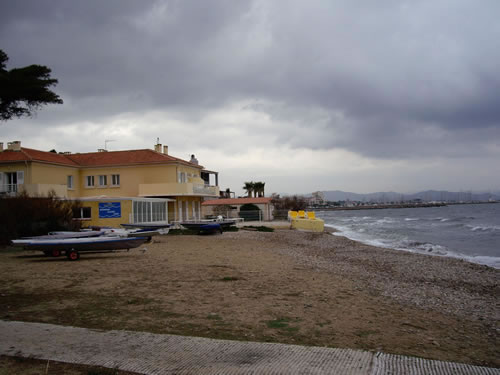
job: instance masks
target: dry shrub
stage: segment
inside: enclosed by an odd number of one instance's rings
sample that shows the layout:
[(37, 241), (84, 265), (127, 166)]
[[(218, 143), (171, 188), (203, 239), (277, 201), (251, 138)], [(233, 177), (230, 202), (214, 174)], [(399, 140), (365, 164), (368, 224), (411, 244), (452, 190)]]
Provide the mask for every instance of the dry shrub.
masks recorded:
[(81, 204), (77, 201), (72, 201), (57, 198), (53, 192), (47, 196), (31, 197), (25, 193), (21, 193), (13, 197), (0, 198), (0, 244), (8, 244), (10, 240), (22, 237), (41, 235), (46, 234), (51, 231), (72, 230), (76, 230), (80, 229), (80, 222), (73, 220), (73, 210), (78, 208)]

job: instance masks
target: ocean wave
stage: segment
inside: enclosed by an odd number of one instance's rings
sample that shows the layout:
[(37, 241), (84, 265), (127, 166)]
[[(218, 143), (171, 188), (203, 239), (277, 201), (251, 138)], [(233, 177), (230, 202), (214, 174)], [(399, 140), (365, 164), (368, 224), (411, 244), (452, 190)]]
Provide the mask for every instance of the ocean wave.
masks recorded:
[(418, 218), (405, 218), (405, 221), (417, 221), (421, 219)]
[(484, 231), (482, 232), (489, 231), (496, 231), (500, 230), (500, 226), (492, 226), (484, 225), (486, 226), (479, 225), (473, 226), (475, 225), (466, 225), (466, 227), (470, 228), (470, 230), (474, 232), (479, 231)]
[(427, 242), (421, 242), (404, 240), (395, 248), (403, 250), (411, 249), (409, 250), (415, 250), (419, 252), (430, 253), (437, 255), (447, 255), (449, 251), (445, 246), (434, 244)]
[(462, 216), (458, 217), (451, 218), (447, 217), (440, 217), (430, 218), (429, 220), (433, 221), (446, 222), (450, 221), (453, 222), (460, 222), (473, 220), (476, 217), (468, 216)]
[(377, 238), (368, 237), (364, 234), (350, 230), (349, 228), (344, 228), (337, 226), (329, 225), (337, 230), (337, 232), (332, 233), (332, 235), (344, 237), (372, 246), (392, 249), (436, 256), (450, 257), (464, 260), (473, 263), (484, 265), (498, 269), (500, 269), (500, 257), (484, 256), (475, 256), (465, 255), (451, 250), (444, 246), (439, 245), (426, 242), (419, 242), (406, 239), (398, 241), (389, 241)]
[(385, 218), (376, 220), (374, 224), (389, 224), (394, 223), (397, 221), (393, 219), (388, 217), (383, 217)]

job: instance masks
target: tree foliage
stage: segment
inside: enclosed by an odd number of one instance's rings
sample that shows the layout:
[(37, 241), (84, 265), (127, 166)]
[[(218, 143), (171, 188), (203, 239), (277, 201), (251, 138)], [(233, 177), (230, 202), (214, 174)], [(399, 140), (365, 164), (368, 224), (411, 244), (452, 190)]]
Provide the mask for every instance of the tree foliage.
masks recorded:
[(6, 121), (16, 117), (31, 116), (42, 106), (48, 104), (62, 104), (63, 100), (48, 88), (58, 83), (58, 79), (50, 78), (51, 69), (45, 66), (39, 65), (31, 65), (24, 67), (7, 70), (6, 65), (8, 57), (4, 51), (0, 50), (0, 121)]
[(279, 194), (273, 194), (271, 201), (276, 210), (294, 210), (296, 211), (301, 210), (305, 210), (307, 206), (307, 199), (302, 196), (294, 195), (292, 196), (280, 197)]
[(257, 197), (263, 197), (264, 195), (264, 189), (265, 183), (263, 182), (254, 182), (254, 196)]
[(248, 197), (252, 197), (252, 192), (254, 197), (264, 197), (264, 191), (265, 183), (263, 182), (256, 182), (250, 181), (252, 182), (244, 182), (243, 190), (247, 191), (247, 195)]
[(247, 192), (247, 196), (250, 197), (252, 197), (252, 194), (254, 190), (254, 182), (244, 182), (244, 184), (243, 189)]
[(81, 206), (81, 202), (58, 199), (52, 191), (48, 196), (34, 197), (30, 197), (24, 191), (13, 197), (8, 197), (0, 198), (0, 213), (0, 244), (7, 244), (9, 240), (27, 236), (46, 235), (49, 231), (74, 230), (78, 230), (81, 222), (73, 220), (73, 211)]

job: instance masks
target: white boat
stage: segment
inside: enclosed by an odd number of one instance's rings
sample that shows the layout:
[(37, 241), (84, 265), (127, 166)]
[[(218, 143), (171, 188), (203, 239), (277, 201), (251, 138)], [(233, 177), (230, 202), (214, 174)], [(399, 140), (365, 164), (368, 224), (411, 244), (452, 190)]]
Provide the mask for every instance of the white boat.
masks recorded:
[(81, 231), (77, 232), (71, 231), (56, 231), (54, 232), (50, 232), (46, 235), (27, 237), (23, 237), (22, 239), (55, 239), (76, 238), (80, 238), (97, 237), (105, 235), (107, 231)]
[(28, 250), (37, 250), (42, 251), (47, 255), (60, 256), (64, 251), (69, 260), (78, 260), (80, 256), (79, 252), (97, 252), (123, 250), (127, 250), (138, 247), (142, 244), (150, 240), (150, 237), (130, 237), (108, 236), (99, 236), (101, 237), (79, 238), (45, 239), (28, 239), (14, 240), (11, 242), (17, 246), (22, 246)]

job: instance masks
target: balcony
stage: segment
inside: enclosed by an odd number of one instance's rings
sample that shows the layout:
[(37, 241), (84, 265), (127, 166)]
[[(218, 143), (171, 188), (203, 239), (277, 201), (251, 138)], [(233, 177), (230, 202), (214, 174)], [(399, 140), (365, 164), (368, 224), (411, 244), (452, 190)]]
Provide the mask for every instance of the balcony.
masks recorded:
[(18, 189), (18, 185), (16, 184), (3, 184), (1, 185), (0, 186), (0, 194), (9, 196), (13, 196), (17, 194)]
[(143, 197), (166, 196), (194, 196), (219, 197), (219, 187), (209, 185), (193, 183), (161, 183), (159, 184), (139, 184), (139, 196)]

